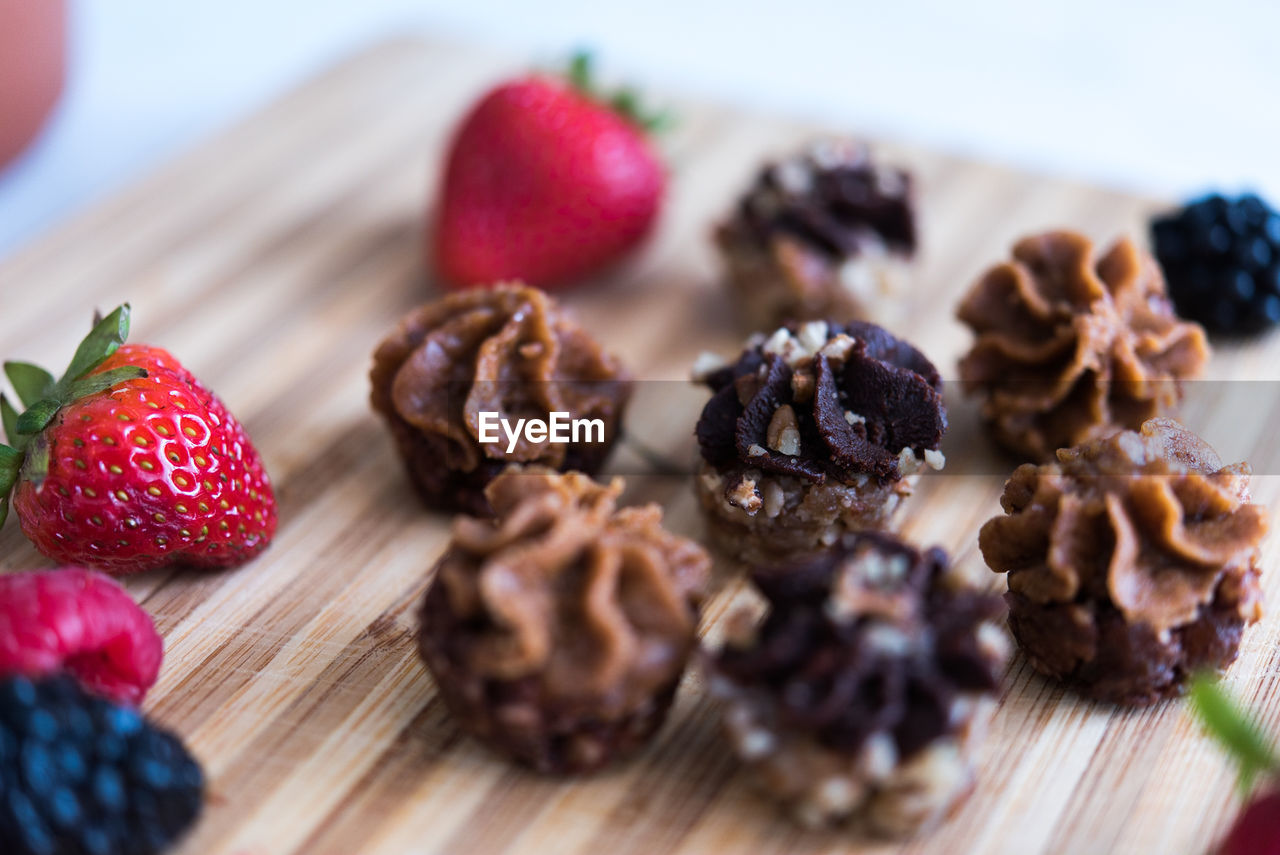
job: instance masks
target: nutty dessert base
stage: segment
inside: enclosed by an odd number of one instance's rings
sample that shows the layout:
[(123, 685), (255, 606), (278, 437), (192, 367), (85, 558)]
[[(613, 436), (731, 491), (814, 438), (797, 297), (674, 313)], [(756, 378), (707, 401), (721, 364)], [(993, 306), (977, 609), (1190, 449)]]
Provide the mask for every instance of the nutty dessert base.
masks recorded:
[(884, 733), (868, 740), (856, 754), (837, 751), (801, 734), (775, 729), (767, 712), (774, 703), (721, 678), (712, 678), (711, 691), (729, 704), (722, 725), (736, 752), (748, 764), (754, 784), (771, 798), (780, 801), (799, 824), (812, 828), (851, 823), (882, 837), (904, 837), (933, 827), (955, 812), (975, 787), (975, 757), (995, 708), (994, 699), (975, 694), (956, 697), (950, 732), (907, 757), (898, 758), (893, 739)]
[[(500, 473), (512, 464), (504, 460), (483, 458), (475, 468), (469, 471), (449, 467), (448, 462), (453, 456), (447, 439), (440, 435), (422, 433), (397, 416), (392, 416), (386, 420), (412, 483), (425, 505), (432, 510), (463, 513), (485, 517), (493, 515), (484, 493), (485, 487)], [(572, 446), (567, 450), (563, 467), (565, 471), (576, 470), (592, 476), (602, 468), (613, 447), (616, 435), (607, 442)]]
[(464, 731), (496, 751), (543, 774), (581, 774), (593, 772), (629, 756), (645, 746), (663, 724), (675, 698), (680, 674), (640, 707), (607, 719), (584, 709), (555, 709), (540, 697), (541, 688), (537, 677), (507, 681), (480, 678), (458, 661), (452, 642), (460, 632), (442, 586), (434, 585), (425, 599), (418, 641), (420, 652), (437, 684), (443, 701)]
[(1147, 623), (1127, 623), (1111, 604), (1038, 604), (1017, 593), (1006, 593), (1010, 630), (1037, 672), (1066, 682), (1087, 698), (1129, 706), (1146, 706), (1184, 693), (1189, 676), (1204, 669), (1223, 670), (1235, 660), (1246, 623), (1236, 603), (1227, 601), (1220, 591), (1212, 603), (1201, 608), (1196, 620), (1172, 630), (1163, 642)]
[(904, 293), (911, 261), (904, 255), (883, 250), (856, 255), (842, 261), (807, 249), (799, 241), (776, 238), (769, 253), (726, 232), (720, 235), (720, 244), (726, 267), (726, 281), (744, 325), (751, 329), (770, 329), (784, 322), (819, 319), (841, 322), (852, 320), (886, 321), (893, 317), (891, 310), (901, 308), (894, 298)]
[(855, 484), (842, 484), (830, 479), (822, 484), (809, 484), (794, 476), (766, 474), (752, 468), (739, 473), (722, 473), (704, 461), (696, 482), (698, 495), (708, 523), (708, 533), (715, 547), (733, 560), (748, 564), (765, 564), (830, 546), (845, 532), (869, 530), (889, 530), (903, 498), (910, 494), (919, 475), (909, 475), (893, 483), (882, 484), (867, 476)]

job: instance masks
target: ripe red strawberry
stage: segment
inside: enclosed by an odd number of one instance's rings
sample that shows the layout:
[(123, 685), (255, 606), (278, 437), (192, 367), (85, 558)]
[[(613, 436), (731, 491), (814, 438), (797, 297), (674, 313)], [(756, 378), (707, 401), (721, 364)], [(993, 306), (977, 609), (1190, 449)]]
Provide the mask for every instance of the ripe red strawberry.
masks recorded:
[[(143, 345), (122, 345), (128, 334), (129, 310), (126, 304), (99, 323), (81, 345), (63, 379), (56, 381), (41, 369), (21, 363), (6, 363), (5, 370), (27, 410), (19, 416), (5, 399), (0, 401), (11, 446), (0, 446), (0, 497), (10, 494), (23, 531), (42, 553), (59, 562), (81, 564), (123, 575), (173, 563), (221, 569), (243, 563), (266, 547), (276, 529), (276, 510), (270, 480), (245, 432), (223, 404), (164, 350)], [(1, 523), (7, 499), (0, 498)]]
[(616, 261), (645, 237), (654, 222), (665, 187), (665, 173), (645, 134), (663, 120), (639, 118), (634, 94), (624, 90), (606, 103), (591, 90), (587, 57), (575, 58), (569, 81), (546, 76), (531, 76), (505, 83), (488, 92), (463, 120), (454, 137), (446, 164), (434, 235), (434, 258), (438, 274), (448, 283), (462, 288), (518, 278), (542, 288), (566, 284), (597, 272)]

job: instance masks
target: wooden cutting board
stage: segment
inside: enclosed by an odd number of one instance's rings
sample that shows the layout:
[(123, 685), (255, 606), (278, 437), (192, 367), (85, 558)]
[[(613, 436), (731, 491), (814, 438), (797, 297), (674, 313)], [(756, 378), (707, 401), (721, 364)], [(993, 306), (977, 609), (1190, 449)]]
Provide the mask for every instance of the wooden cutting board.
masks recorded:
[[(582, 781), (547, 780), (514, 768), (458, 734), (414, 651), (415, 610), (446, 537), (446, 520), (421, 510), (366, 399), (369, 353), (402, 312), (431, 296), (420, 255), (422, 213), (450, 126), (482, 86), (526, 65), (518, 58), (418, 42), (389, 44), (360, 55), (0, 264), (0, 353), (52, 365), (64, 362), (96, 308), (133, 301), (136, 339), (168, 347), (222, 396), (253, 434), (278, 486), (282, 525), (273, 549), (248, 567), (220, 574), (156, 572), (126, 581), (165, 634), (168, 655), (146, 711), (182, 734), (206, 766), (212, 783), (204, 818), (179, 851), (193, 855), (458, 855), (462, 853), (816, 853), (823, 852), (1198, 853), (1206, 851), (1236, 807), (1231, 769), (1177, 702), (1138, 712), (1082, 703), (1014, 660), (983, 756), (978, 790), (951, 822), (931, 835), (898, 847), (794, 828), (746, 786), (718, 733), (714, 709), (696, 678), (688, 679), (671, 720), (649, 750), (629, 765)], [(609, 282), (565, 297), (585, 324), (647, 381), (629, 415), (628, 431), (665, 455), (689, 460), (690, 433), (704, 396), (683, 381), (697, 351), (734, 352), (741, 337), (716, 279), (708, 232), (764, 157), (798, 145), (820, 129), (703, 104), (677, 103), (684, 121), (669, 143), (675, 178), (661, 228), (645, 251)], [(890, 326), (920, 346), (950, 376), (969, 338), (951, 313), (962, 290), (1024, 232), (1065, 224), (1105, 241), (1125, 230), (1140, 234), (1154, 203), (1119, 193), (903, 146), (883, 145), (881, 155), (910, 167), (919, 179), (924, 249), (907, 309)], [(948, 474), (926, 478), (907, 511), (906, 534), (951, 549), (956, 561), (997, 585), (976, 551), (977, 526), (992, 513), (1008, 464), (995, 457), (976, 426), (973, 407), (952, 398)], [(1186, 420), (1229, 453), (1250, 449), (1259, 472), (1280, 472), (1267, 442), (1270, 403), (1243, 420), (1214, 397), (1242, 385), (1203, 384), (1210, 403), (1191, 407)], [(1280, 729), (1276, 647), (1280, 621), (1269, 618), (1250, 632), (1228, 682)], [(628, 475), (628, 500), (659, 500), (677, 532), (700, 533), (689, 479), (652, 476), (632, 450), (622, 449), (612, 468)], [(1216, 353), (1210, 376), (1274, 381), (1280, 368), (1280, 338)], [(46, 566), (12, 524), (0, 536), (4, 568)], [(712, 633), (741, 588), (726, 571), (703, 622)], [(1274, 476), (1256, 481), (1258, 499), (1280, 508)], [(1274, 571), (1267, 593), (1280, 602)]]

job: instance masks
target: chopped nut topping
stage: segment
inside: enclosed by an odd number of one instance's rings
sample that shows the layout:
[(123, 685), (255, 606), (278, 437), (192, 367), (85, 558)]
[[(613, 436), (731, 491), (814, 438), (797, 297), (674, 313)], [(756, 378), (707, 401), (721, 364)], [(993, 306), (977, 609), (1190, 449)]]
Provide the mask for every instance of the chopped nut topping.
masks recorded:
[(784, 405), (776, 410), (770, 422), (767, 432), (768, 446), (779, 453), (789, 456), (797, 456), (800, 451), (800, 437), (797, 419), (794, 411), (790, 405)]
[(773, 475), (793, 475), (811, 483), (820, 483), (830, 476), (847, 485), (868, 474), (883, 483), (898, 480), (919, 468), (921, 454), (937, 450), (946, 424), (937, 371), (920, 352), (875, 325), (862, 323), (841, 325), (813, 322), (798, 328), (784, 326), (756, 347), (747, 348), (735, 363), (707, 377), (706, 382), (716, 393), (705, 407), (696, 431), (704, 460), (719, 467), (747, 463)]
[(755, 480), (744, 477), (728, 487), (726, 491), (726, 499), (733, 505), (741, 508), (749, 514), (755, 514), (762, 506), (762, 499), (756, 488)]

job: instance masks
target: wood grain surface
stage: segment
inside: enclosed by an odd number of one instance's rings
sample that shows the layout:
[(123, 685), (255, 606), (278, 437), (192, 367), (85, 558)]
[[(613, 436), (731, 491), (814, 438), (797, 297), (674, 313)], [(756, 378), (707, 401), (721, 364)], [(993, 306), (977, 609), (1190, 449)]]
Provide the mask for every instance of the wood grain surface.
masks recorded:
[[(282, 525), (275, 544), (263, 558), (231, 573), (155, 572), (126, 581), (166, 636), (166, 663), (146, 711), (183, 735), (207, 768), (212, 785), (204, 817), (179, 851), (191, 855), (442, 855), (541, 852), (620, 855), (664, 853), (1199, 853), (1207, 851), (1237, 804), (1230, 767), (1177, 702), (1137, 712), (1082, 703), (1014, 660), (984, 752), (978, 790), (950, 822), (932, 834), (897, 846), (794, 828), (745, 784), (718, 733), (715, 709), (696, 678), (687, 679), (672, 718), (649, 750), (628, 765), (582, 781), (547, 780), (512, 767), (458, 734), (414, 651), (415, 610), (446, 537), (447, 520), (421, 510), (367, 401), (369, 353), (402, 312), (431, 296), (421, 257), (422, 213), (451, 123), (481, 87), (525, 63), (483, 51), (416, 42), (388, 44), (357, 57), (0, 264), (0, 351), (7, 357), (61, 365), (86, 327), (92, 310), (130, 299), (135, 309), (134, 339), (167, 346), (224, 398), (254, 436), (278, 487)], [(697, 351), (734, 352), (742, 333), (719, 286), (707, 232), (762, 160), (818, 133), (814, 126), (676, 100), (684, 121), (668, 143), (674, 178), (661, 228), (643, 252), (608, 281), (565, 297), (584, 323), (647, 381), (626, 425), (631, 436), (670, 457), (687, 460), (702, 393), (683, 382)], [(1153, 201), (905, 146), (884, 144), (879, 153), (914, 170), (919, 182), (924, 248), (913, 288), (889, 326), (918, 344), (949, 376), (969, 339), (952, 312), (962, 290), (1022, 233), (1065, 224), (1105, 241), (1126, 230), (1140, 235)], [(951, 549), (956, 561), (996, 585), (976, 550), (976, 528), (991, 514), (1009, 464), (991, 453), (970, 406), (952, 395), (947, 473), (926, 478), (907, 509), (906, 535)], [(1186, 419), (1225, 451), (1250, 450), (1261, 473), (1280, 472), (1270, 438), (1275, 397), (1252, 396), (1243, 411), (1218, 400), (1241, 384), (1204, 384)], [(1280, 621), (1269, 618), (1250, 632), (1227, 682), (1280, 729), (1276, 647)], [(650, 475), (634, 449), (623, 448), (611, 468), (628, 476), (627, 501), (661, 501), (674, 530), (699, 536), (691, 479)], [(1211, 377), (1275, 381), (1280, 369), (1280, 339), (1216, 352)], [(5, 569), (46, 566), (12, 523), (0, 536)], [(726, 567), (703, 623), (711, 635), (741, 588)], [(1257, 499), (1280, 508), (1274, 475), (1255, 481)], [(1273, 569), (1267, 592), (1280, 603)]]

